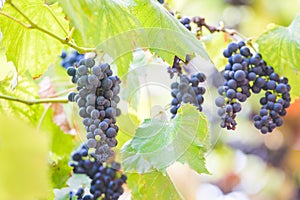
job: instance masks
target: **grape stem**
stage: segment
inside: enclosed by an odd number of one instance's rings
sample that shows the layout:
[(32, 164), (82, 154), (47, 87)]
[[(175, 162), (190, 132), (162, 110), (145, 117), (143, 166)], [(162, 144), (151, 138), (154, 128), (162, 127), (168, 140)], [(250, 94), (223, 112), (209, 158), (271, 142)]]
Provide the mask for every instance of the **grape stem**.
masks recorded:
[(4, 100), (14, 101), (22, 103), (29, 105), (39, 104), (46, 103), (68, 103), (68, 99), (66, 98), (44, 98), (40, 99), (28, 100), (21, 99), (14, 97), (6, 95), (0, 94), (0, 99), (6, 99)]
[[(245, 36), (233, 29), (231, 29), (225, 28), (224, 24), (221, 22), (219, 27), (212, 26), (206, 23), (206, 22), (204, 17), (196, 16), (192, 18), (192, 20), (198, 27), (201, 33), (202, 31), (202, 27), (205, 27), (210, 33), (219, 32), (223, 32), (229, 34), (231, 36), (237, 35), (238, 36), (243, 40), (247, 40), (247, 38)], [(198, 35), (197, 35), (198, 37), (200, 36)]]
[[(16, 22), (22, 26), (27, 29), (35, 29), (40, 31), (46, 34), (59, 41), (63, 44), (67, 45), (78, 51), (80, 53), (92, 52), (96, 52), (96, 48), (88, 48), (77, 46), (75, 43), (71, 42), (69, 37), (68, 36), (64, 38), (58, 36), (43, 28), (39, 26), (35, 23), (24, 13), (14, 4), (13, 5), (12, 1), (7, 1), (6, 3), (10, 4), (13, 9), (14, 9), (24, 17), (29, 24), (27, 24), (12, 16), (2, 11), (0, 11), (0, 15), (2, 15)], [(56, 17), (54, 17), (56, 22), (58, 23), (61, 28), (64, 28), (63, 27)], [(48, 8), (52, 16), (55, 16), (55, 14)], [(66, 32), (64, 29), (64, 32)]]
[(73, 34), (75, 30), (75, 27), (72, 27), (67, 37), (66, 36), (66, 41), (69, 42), (72, 38)]

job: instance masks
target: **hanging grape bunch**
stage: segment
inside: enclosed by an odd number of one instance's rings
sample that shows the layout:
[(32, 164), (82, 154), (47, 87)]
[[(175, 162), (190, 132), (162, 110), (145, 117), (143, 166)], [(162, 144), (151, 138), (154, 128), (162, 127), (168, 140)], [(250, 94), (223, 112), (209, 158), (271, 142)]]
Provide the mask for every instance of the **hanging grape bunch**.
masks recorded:
[(75, 192), (70, 192), (70, 199), (76, 196), (78, 200), (95, 200), (99, 198), (107, 200), (116, 200), (123, 194), (124, 190), (122, 185), (126, 183), (127, 176), (123, 174), (120, 170), (121, 167), (119, 163), (115, 162), (110, 163), (109, 165), (105, 165), (97, 161), (97, 160), (94, 154), (89, 154), (87, 147), (83, 145), (77, 151), (73, 152), (72, 157), (73, 162), (70, 164), (73, 169), (73, 173), (78, 174), (84, 174), (88, 176), (92, 180), (89, 188), (89, 192), (85, 193), (84, 189), (81, 187)]
[(191, 78), (185, 75), (181, 74), (179, 75), (180, 77), (180, 82), (173, 82), (171, 85), (171, 94), (173, 98), (171, 102), (171, 107), (170, 111), (172, 114), (172, 118), (174, 118), (182, 102), (183, 103), (189, 103), (195, 105), (200, 112), (202, 111), (202, 104), (204, 100), (203, 96), (205, 92), (206, 91), (204, 87), (198, 85), (206, 80), (206, 78), (205, 74), (201, 73), (197, 73), (197, 74), (191, 76)]
[(261, 92), (265, 92), (265, 96), (260, 99), (260, 103), (262, 106), (259, 114), (254, 116), (254, 126), (264, 134), (268, 132), (272, 132), (275, 128), (283, 124), (282, 116), (285, 116), (286, 112), (286, 108), (288, 108), (291, 100), (289, 90), (290, 92), (290, 86), (288, 83), (288, 79), (284, 77), (280, 78), (280, 76), (274, 71), (273, 67), (267, 65), (267, 64), (262, 58), (261, 54), (258, 53), (253, 55), (243, 41), (236, 43), (230, 43), (223, 53), (224, 57), (228, 58), (228, 63), (225, 67), (224, 76), (225, 81), (223, 86), (219, 87), (218, 91), (221, 96), (214, 101), (219, 108), (218, 113), (222, 120), (221, 127), (230, 130), (235, 130), (237, 124), (236, 119), (236, 114), (241, 111), (241, 102), (245, 102), (247, 98), (251, 96), (251, 92), (257, 94)]
[(118, 94), (120, 91), (120, 79), (116, 76), (114, 76), (109, 64), (103, 62), (100, 66), (96, 65), (94, 59), (88, 58), (89, 59), (84, 59), (79, 62), (78, 66), (68, 68), (67, 71), (68, 75), (72, 76), (72, 82), (77, 84), (78, 93), (74, 92), (70, 93), (68, 97), (69, 101), (76, 102), (79, 107), (79, 116), (83, 118), (82, 122), (87, 132), (86, 136), (87, 140), (87, 147), (95, 149), (95, 155), (100, 162), (104, 162), (110, 158), (113, 154), (111, 148), (117, 146), (117, 141), (115, 138), (118, 132), (118, 127), (116, 124), (116, 116), (120, 115), (120, 109), (117, 108), (117, 104), (120, 100)]

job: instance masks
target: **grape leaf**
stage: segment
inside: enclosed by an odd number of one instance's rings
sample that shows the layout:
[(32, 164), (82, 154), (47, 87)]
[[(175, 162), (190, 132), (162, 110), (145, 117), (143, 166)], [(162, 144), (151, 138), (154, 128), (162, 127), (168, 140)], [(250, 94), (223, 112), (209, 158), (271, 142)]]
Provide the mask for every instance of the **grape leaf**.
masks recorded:
[(154, 172), (143, 174), (132, 173), (128, 175), (127, 185), (131, 190), (132, 200), (149, 199), (165, 199), (180, 200), (182, 199), (180, 195), (176, 190), (172, 182), (168, 176), (164, 176), (162, 173), (155, 171)]
[(136, 17), (139, 21), (144, 29), (147, 35), (147, 43), (149, 46), (151, 51), (154, 52), (161, 57), (170, 64), (172, 63), (175, 55), (179, 57), (184, 60), (187, 54), (194, 53), (198, 54), (206, 60), (210, 60), (202, 45), (190, 31), (186, 28), (172, 15), (160, 4), (156, 1), (148, 0), (135, 0), (136, 5), (132, 5), (132, 12)]
[(74, 38), (78, 44), (90, 47), (95, 47), (113, 58), (118, 66), (118, 72), (119, 76), (123, 76), (127, 71), (129, 67), (129, 64), (132, 59), (131, 51), (134, 50), (134, 43), (137, 39), (136, 35), (139, 25), (137, 20), (130, 14), (126, 5), (120, 1), (105, 0), (99, 1), (90, 1), (86, 0), (78, 1), (59, 0), (60, 4), (71, 21), (78, 31), (74, 32)]
[[(17, 116), (23, 120), (27, 122), (31, 122), (33, 124), (38, 124), (40, 117), (41, 116), (44, 109), (43, 105), (39, 104), (33, 105), (28, 105), (21, 103), (13, 101), (2, 99), (0, 99), (0, 111), (7, 114), (9, 116)], [(13, 90), (10, 89), (10, 83), (11, 77), (9, 76), (0, 81), (1, 86), (0, 89), (0, 94), (6, 95), (21, 99), (25, 99), (25, 100), (38, 98), (38, 93), (37, 95), (38, 88), (37, 86), (32, 79), (28, 76), (24, 76), (18, 78), (18, 80), (19, 84), (17, 88)]]
[(24, 121), (21, 119), (16, 117), (12, 118), (8, 117), (6, 113), (2, 112), (0, 119), (0, 155), (1, 159), (0, 172), (0, 199), (20, 199), (24, 200), (37, 199), (46, 199), (49, 194), (50, 185), (47, 159), (48, 157), (49, 139), (46, 135), (36, 131), (36, 129), (30, 126)]
[[(31, 76), (36, 77), (44, 73), (44, 72), (60, 53), (63, 45), (55, 39), (38, 30), (25, 28), (18, 23), (2, 15), (0, 17), (0, 28), (3, 34), (2, 46), (6, 48), (6, 54), (9, 61), (13, 61), (19, 73), (29, 70)], [(35, 23), (50, 32), (62, 38), (66, 37), (66, 34), (56, 22), (45, 4), (39, 0), (21, 0), (12, 2)], [(68, 30), (68, 24), (64, 17), (61, 8), (56, 4), (49, 6), (63, 26), (65, 30)], [(4, 12), (16, 18), (27, 25), (29, 23), (7, 2), (3, 8), (3, 12)]]
[(137, 87), (140, 87), (140, 77), (141, 77), (145, 76), (146, 72), (146, 60), (145, 51), (140, 49), (139, 49), (134, 52), (133, 53), (133, 60), (131, 64), (130, 63), (130, 68), (128, 72), (122, 77), (120, 77), (122, 81), (121, 98), (126, 101), (130, 104), (130, 107), (136, 110), (139, 102), (140, 96), (140, 90), (137, 89)]
[(65, 186), (68, 179), (71, 173), (72, 169), (69, 165), (68, 163), (69, 161), (69, 157), (67, 156), (63, 157), (59, 157), (56, 159), (51, 161), (53, 162), (50, 165), (50, 169), (52, 184), (53, 188), (61, 188)]
[(122, 147), (125, 143), (133, 137), (136, 129), (137, 129), (140, 122), (139, 121), (136, 115), (135, 115), (131, 113), (126, 113), (128, 114), (121, 114), (117, 119), (117, 123), (119, 127), (119, 131), (117, 136), (118, 146), (118, 147)]
[(177, 115), (170, 123), (155, 119), (146, 119), (143, 123), (137, 130), (135, 135), (132, 140), (125, 144), (122, 149), (123, 163), (124, 170), (131, 171), (137, 171), (140, 173), (144, 173), (154, 169), (165, 173), (166, 168), (177, 161), (190, 164), (191, 167), (199, 173), (207, 173), (205, 166), (205, 161), (204, 154), (209, 146), (208, 129), (208, 124), (203, 114), (198, 112), (194, 106), (189, 104), (181, 106)]
[(51, 109), (49, 109), (46, 115), (41, 124), (41, 126), (42, 130), (52, 136), (51, 151), (57, 155), (62, 156), (68, 156), (72, 151), (74, 147), (73, 138), (73, 136), (69, 134), (64, 133), (60, 128), (60, 127), (56, 125), (53, 121), (53, 113)]
[(300, 63), (299, 59), (300, 55), (300, 37), (299, 33), (300, 31), (300, 15), (299, 13), (288, 27), (278, 26), (274, 26), (264, 33), (256, 40), (259, 45), (259, 52), (263, 55), (263, 59), (265, 59), (268, 64), (274, 67), (275, 71), (281, 75), (289, 78), (289, 82), (291, 86), (291, 95), (293, 99), (300, 96), (300, 91), (298, 88), (300, 81), (299, 77)]

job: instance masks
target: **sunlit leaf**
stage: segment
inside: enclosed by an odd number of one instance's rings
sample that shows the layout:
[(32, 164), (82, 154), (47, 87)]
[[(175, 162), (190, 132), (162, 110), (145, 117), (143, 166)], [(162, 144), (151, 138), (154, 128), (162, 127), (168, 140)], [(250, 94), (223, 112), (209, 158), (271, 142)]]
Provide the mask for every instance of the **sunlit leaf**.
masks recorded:
[(183, 199), (181, 197), (176, 190), (172, 182), (168, 176), (165, 176), (161, 173), (156, 171), (154, 172), (143, 174), (138, 174), (136, 173), (128, 174), (128, 180), (127, 182), (128, 186), (131, 190), (132, 200), (149, 199), (166, 199), (179, 200)]
[(50, 163), (50, 169), (52, 184), (53, 188), (61, 188), (67, 185), (66, 184), (66, 183), (71, 173), (72, 169), (69, 165), (68, 163), (69, 161), (69, 156), (64, 156), (66, 157), (59, 158), (55, 161), (52, 161), (52, 163)]
[(274, 26), (264, 33), (256, 40), (259, 45), (259, 52), (263, 55), (263, 59), (265, 59), (268, 64), (274, 67), (275, 71), (278, 72), (281, 76), (285, 76), (289, 78), (289, 82), (291, 86), (291, 94), (292, 98), (299, 97), (300, 95), (300, 91), (298, 88), (300, 81), (299, 77), (300, 63), (299, 56), (300, 58), (300, 34), (299, 36), (300, 28), (300, 14), (295, 17), (295, 18), (291, 24), (287, 27), (279, 26)]
[(158, 2), (150, 0), (137, 0), (132, 6), (132, 11), (144, 29), (147, 35), (147, 42), (152, 52), (154, 52), (165, 60), (170, 64), (172, 64), (174, 56), (175, 55), (179, 56), (181, 59), (185, 60), (186, 55), (192, 53), (200, 54), (199, 55), (206, 60), (210, 60), (202, 45), (190, 31), (186, 28)]
[[(9, 116), (17, 116), (23, 120), (27, 121), (25, 122), (30, 122), (34, 124), (38, 124), (39, 121), (42, 113), (44, 109), (43, 105), (39, 104), (33, 105), (28, 105), (18, 102), (4, 99), (0, 99), (0, 111), (7, 114)], [(11, 90), (10, 83), (11, 79), (12, 78), (8, 77), (0, 82), (1, 85), (0, 90), (0, 94), (1, 94), (5, 95), (24, 100), (36, 99), (39, 98), (37, 93), (38, 89), (37, 85), (34, 82), (29, 76), (21, 76), (23, 77), (19, 77), (18, 83), (19, 81), (18, 87), (13, 90)]]
[(117, 137), (118, 143), (118, 147), (120, 147), (120, 148), (129, 140), (134, 136), (135, 132), (138, 127), (140, 123), (136, 115), (129, 113), (125, 114), (121, 114), (117, 119), (117, 123), (119, 127), (119, 131)]
[(120, 1), (105, 0), (99, 1), (89, 1), (87, 0), (77, 1), (59, 0), (60, 5), (62, 6), (65, 12), (72, 23), (77, 29), (74, 35), (75, 40), (81, 45), (92, 47), (96, 47), (113, 58), (113, 60), (117, 62), (119, 75), (121, 76), (125, 74), (129, 68), (129, 64), (132, 59), (132, 54), (131, 52), (135, 47), (134, 41), (137, 40), (135, 32), (139, 25), (137, 20), (129, 12), (127, 6)]
[[(28, 70), (30, 71), (31, 76), (35, 77), (39, 76), (54, 62), (55, 58), (59, 55), (63, 45), (57, 40), (38, 30), (32, 29), (27, 29), (16, 22), (2, 15), (0, 17), (0, 28), (3, 34), (3, 38), (1, 46), (6, 48), (6, 54), (9, 61), (13, 61), (19, 73)], [(37, 0), (25, 1), (27, 0), (13, 1), (13, 3), (35, 23), (39, 26), (61, 38), (66, 37), (66, 34), (61, 28), (55, 20), (47, 8), (47, 6), (43, 1)], [(65, 30), (68, 31), (68, 24), (58, 4), (52, 4), (50, 7), (58, 19), (62, 24)], [(7, 2), (3, 8), (3, 12), (4, 12), (27, 24), (29, 23)]]
[(69, 156), (74, 147), (73, 136), (69, 134), (64, 133), (60, 128), (60, 127), (56, 125), (53, 121), (53, 113), (51, 109), (49, 109), (44, 119), (42, 120), (41, 127), (44, 131), (45, 132), (52, 136), (51, 151), (57, 155), (64, 156)]
[(209, 145), (208, 130), (208, 125), (204, 115), (198, 112), (194, 106), (187, 104), (180, 108), (177, 115), (170, 123), (155, 119), (146, 119), (143, 123), (137, 130), (132, 140), (125, 144), (122, 150), (124, 170), (133, 171), (137, 171), (140, 173), (145, 173), (155, 169), (165, 173), (165, 169), (176, 161), (187, 163), (199, 173), (206, 173), (204, 154)]

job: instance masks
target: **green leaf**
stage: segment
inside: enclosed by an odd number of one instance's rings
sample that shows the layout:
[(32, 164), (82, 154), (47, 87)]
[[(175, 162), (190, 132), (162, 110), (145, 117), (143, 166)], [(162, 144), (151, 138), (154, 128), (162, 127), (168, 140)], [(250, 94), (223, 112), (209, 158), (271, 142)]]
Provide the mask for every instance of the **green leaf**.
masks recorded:
[(165, 176), (161, 173), (156, 171), (151, 173), (141, 174), (133, 173), (128, 175), (127, 185), (131, 190), (132, 200), (151, 199), (165, 199), (180, 200), (182, 199), (176, 190), (172, 182), (168, 176)]
[(119, 147), (121, 147), (129, 140), (134, 136), (135, 132), (138, 127), (140, 123), (140, 122), (137, 116), (133, 114), (129, 113), (125, 114), (121, 114), (117, 119), (117, 122), (119, 127), (119, 131), (117, 136), (118, 146)]
[(199, 55), (206, 60), (210, 60), (202, 45), (190, 31), (186, 28), (158, 2), (150, 0), (135, 0), (136, 5), (132, 5), (132, 11), (135, 16), (139, 21), (147, 35), (147, 43), (149, 46), (151, 51), (154, 52), (161, 57), (170, 64), (172, 63), (175, 55), (179, 57), (184, 60), (187, 54), (195, 53)]
[(198, 112), (194, 106), (188, 104), (180, 107), (177, 116), (169, 123), (155, 119), (146, 119), (143, 123), (137, 130), (134, 138), (124, 145), (123, 149), (122, 149), (123, 163), (124, 170), (131, 171), (137, 171), (140, 173), (144, 173), (154, 169), (165, 173), (166, 168), (176, 161), (187, 163), (199, 173), (207, 173), (205, 166), (205, 161), (204, 154), (209, 146), (208, 129), (208, 124), (203, 114)]
[(106, 0), (94, 1), (83, 0), (79, 1), (59, 0), (60, 5), (62, 6), (66, 14), (78, 31), (75, 32), (74, 37), (78, 44), (90, 47), (96, 47), (101, 51), (111, 56), (118, 66), (118, 73), (121, 77), (126, 73), (129, 67), (129, 64), (132, 59), (132, 55), (131, 51), (135, 48), (133, 44), (137, 41), (136, 33), (139, 26), (138, 21), (130, 13), (126, 5), (119, 1)]
[(53, 111), (49, 108), (46, 115), (41, 124), (41, 126), (42, 130), (52, 136), (52, 140), (51, 149), (52, 153), (54, 153), (59, 156), (69, 156), (72, 151), (74, 147), (73, 136), (69, 134), (64, 133), (59, 126), (56, 125), (53, 121)]
[[(44, 73), (44, 72), (60, 53), (63, 45), (55, 39), (38, 30), (32, 29), (27, 29), (16, 22), (2, 15), (0, 17), (0, 28), (3, 34), (2, 46), (6, 48), (6, 54), (9, 61), (13, 61), (19, 73), (22, 73), (28, 69), (32, 77), (37, 77)], [(32, 0), (30, 1), (24, 0), (14, 1), (13, 2), (16, 6), (35, 23), (50, 32), (62, 38), (66, 37), (66, 33), (59, 26), (43, 2), (39, 0)], [(61, 8), (56, 4), (50, 5), (50, 7), (58, 19), (63, 25), (64, 29), (68, 32), (68, 24), (64, 17)], [(6, 3), (3, 9), (4, 12), (16, 18), (26, 24), (29, 23), (8, 3)]]
[[(25, 122), (30, 122), (33, 124), (38, 124), (41, 115), (44, 109), (43, 105), (39, 104), (33, 105), (30, 106), (25, 104), (13, 101), (2, 99), (0, 99), (0, 111), (10, 116), (17, 116), (21, 119), (27, 121)], [(0, 94), (2, 94), (22, 99), (32, 99), (39, 98), (38, 95), (38, 87), (30, 77), (25, 75), (21, 77), (19, 77), (18, 82), (19, 82), (18, 87), (13, 90), (9, 89), (11, 88), (10, 83), (11, 80), (11, 76), (8, 76), (4, 79), (0, 81), (1, 86), (0, 89)]]
[(5, 112), (0, 115), (0, 155), (1, 159), (0, 172), (0, 199), (20, 199), (24, 200), (37, 199), (47, 199), (49, 194), (50, 184), (48, 170), (48, 162), (47, 164), (49, 141), (45, 134), (36, 131), (36, 129), (30, 126), (21, 119), (16, 117), (12, 118), (8, 117)]
[(122, 79), (121, 90), (121, 95), (122, 99), (130, 103), (130, 107), (136, 110), (137, 110), (138, 105), (140, 98), (140, 90), (137, 88), (140, 87), (140, 82), (141, 82), (140, 78), (146, 75), (146, 70), (147, 64), (145, 56), (145, 51), (141, 49), (137, 49), (133, 54), (133, 60), (130, 66), (129, 72), (122, 77), (119, 77)]
[(60, 157), (55, 160), (54, 159), (50, 165), (51, 175), (52, 184), (53, 188), (61, 188), (65, 186), (68, 179), (72, 171), (72, 168), (70, 167), (68, 163), (69, 161), (69, 156), (64, 156), (66, 157)]
[(263, 55), (263, 59), (265, 59), (268, 64), (274, 67), (275, 71), (281, 75), (289, 78), (289, 82), (291, 86), (291, 95), (293, 99), (300, 96), (300, 91), (298, 87), (300, 83), (299, 75), (298, 73), (300, 69), (300, 34), (299, 36), (300, 28), (300, 14), (298, 14), (293, 21), (288, 27), (278, 26), (274, 26), (264, 33), (256, 40), (259, 45), (259, 52)]

